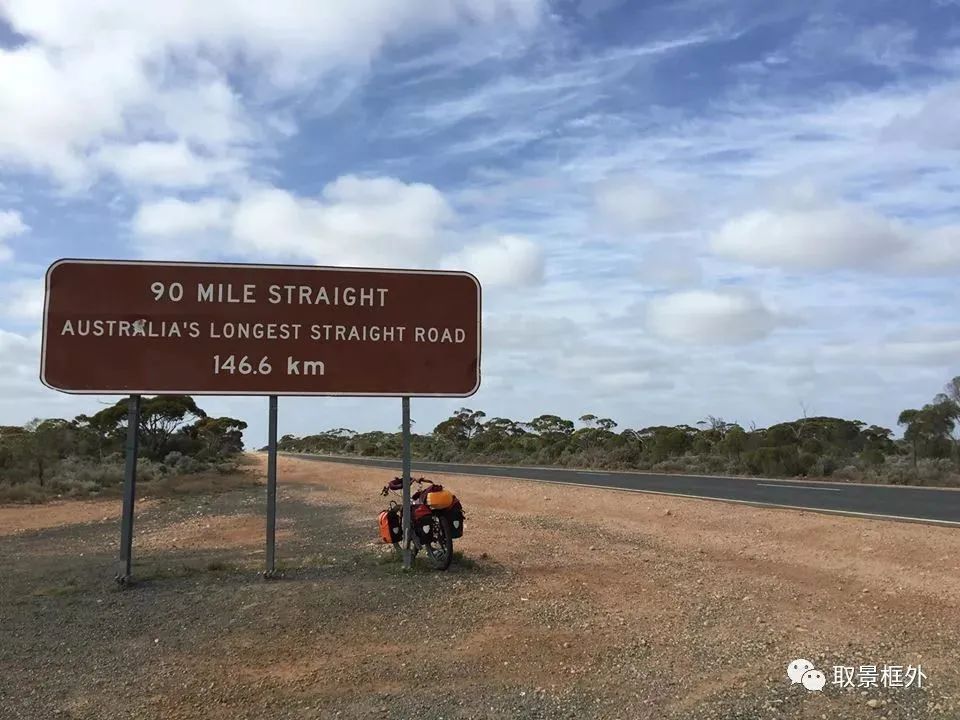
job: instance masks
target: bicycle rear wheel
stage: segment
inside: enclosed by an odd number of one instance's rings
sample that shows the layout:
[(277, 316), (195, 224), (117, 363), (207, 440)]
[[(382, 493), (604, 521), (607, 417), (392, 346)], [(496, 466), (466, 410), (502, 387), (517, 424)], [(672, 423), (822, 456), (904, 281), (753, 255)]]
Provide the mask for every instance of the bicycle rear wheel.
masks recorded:
[(442, 571), (446, 571), (452, 562), (453, 546), (452, 531), (449, 518), (444, 515), (432, 515), (431, 520), (431, 539), (425, 546), (428, 555), (433, 563), (435, 568)]

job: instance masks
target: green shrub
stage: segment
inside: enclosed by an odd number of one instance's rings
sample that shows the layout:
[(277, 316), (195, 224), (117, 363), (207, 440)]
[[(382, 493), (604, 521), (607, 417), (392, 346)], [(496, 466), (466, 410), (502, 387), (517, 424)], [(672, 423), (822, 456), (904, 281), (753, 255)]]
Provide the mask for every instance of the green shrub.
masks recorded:
[(172, 469), (162, 463), (143, 458), (138, 460), (137, 471), (137, 475), (138, 481), (148, 482), (166, 477), (171, 474)]
[(659, 461), (651, 466), (651, 470), (655, 472), (678, 473), (687, 471), (687, 466), (677, 459)]
[(831, 456), (825, 456), (817, 458), (810, 469), (809, 474), (818, 477), (829, 477), (841, 466), (837, 459)]
[(177, 474), (187, 474), (196, 472), (200, 469), (200, 464), (197, 460), (190, 456), (182, 456), (178, 461), (176, 467)]
[(891, 457), (882, 465), (871, 468), (871, 475), (879, 482), (884, 484), (905, 485), (936, 486), (960, 486), (960, 475), (956, 472), (954, 464), (945, 459), (920, 459), (915, 468), (911, 458), (905, 457)]
[(65, 459), (59, 462), (50, 479), (50, 483), (61, 492), (75, 494), (78, 488), (82, 487), (100, 489), (117, 486), (123, 483), (124, 469), (123, 464), (101, 463), (87, 459), (74, 457)]
[(707, 472), (715, 474), (720, 473), (727, 472), (728, 464), (727, 459), (719, 455), (709, 455), (705, 461)]
[(879, 482), (884, 484), (901, 485), (915, 484), (917, 479), (917, 472), (913, 465), (912, 460), (904, 457), (892, 458), (882, 466), (875, 469), (875, 475)]
[(800, 452), (798, 459), (799, 466), (802, 474), (805, 475), (809, 475), (815, 472), (819, 459), (816, 455), (808, 452)]
[(536, 455), (534, 459), (534, 464), (541, 465), (553, 465), (559, 456), (559, 449), (555, 446), (549, 446), (540, 450)]
[(31, 483), (20, 483), (14, 484), (4, 483), (0, 483), (0, 504), (17, 504), (21, 503), (30, 504), (34, 504), (43, 502), (49, 498), (51, 494), (51, 489), (47, 488), (42, 488), (38, 485)]
[(71, 486), (65, 493), (70, 496), (82, 497), (99, 493), (102, 488), (102, 486), (93, 481), (78, 481)]
[(852, 465), (847, 465), (836, 471), (833, 475), (841, 479), (854, 482), (859, 482), (863, 481), (864, 477), (863, 473), (856, 467)]
[(692, 446), (692, 451), (698, 455), (709, 455), (712, 450), (712, 443), (707, 439), (701, 436), (695, 439)]
[(952, 461), (944, 458), (938, 459), (929, 459), (921, 460), (918, 464), (918, 484), (923, 485), (934, 485), (941, 484), (951, 476), (955, 470), (955, 466)]

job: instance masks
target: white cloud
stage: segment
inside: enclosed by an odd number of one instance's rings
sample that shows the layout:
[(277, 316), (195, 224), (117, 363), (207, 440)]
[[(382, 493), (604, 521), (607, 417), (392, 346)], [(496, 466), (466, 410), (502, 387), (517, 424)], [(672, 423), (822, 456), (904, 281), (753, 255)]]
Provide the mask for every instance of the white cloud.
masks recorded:
[(960, 266), (960, 224), (927, 229), (886, 217), (870, 208), (846, 203), (835, 202), (793, 207), (777, 207), (753, 210), (728, 220), (712, 237), (711, 247), (718, 255), (759, 267), (776, 267), (792, 270), (818, 271), (844, 269), (894, 273), (936, 273), (953, 271)]
[[(701, 226), (714, 225), (749, 202), (754, 206), (771, 183), (795, 182), (797, 177), (809, 177), (838, 191), (836, 197), (854, 198), (873, 205), (882, 214), (896, 216), (955, 212), (955, 159), (940, 148), (921, 145), (918, 136), (955, 133), (955, 125), (943, 120), (951, 116), (951, 105), (938, 101), (928, 114), (928, 130), (919, 130), (903, 143), (893, 143), (886, 128), (899, 117), (908, 125), (930, 97), (954, 97), (953, 83), (934, 83), (929, 89), (914, 82), (894, 83), (879, 90), (839, 89), (827, 94), (755, 93), (756, 78), (716, 99), (707, 112), (671, 112), (655, 105), (630, 115), (594, 113), (589, 133), (571, 132), (551, 143), (551, 151), (563, 159), (562, 176), (568, 178), (565, 189), (574, 185), (583, 195), (593, 190), (585, 186), (604, 178), (630, 176), (643, 167), (643, 177), (674, 193), (696, 198), (695, 218)], [(558, 176), (557, 168), (545, 158), (528, 164), (528, 174)], [(695, 189), (681, 179), (686, 177), (696, 178)]]
[(28, 227), (23, 221), (19, 212), (11, 210), (0, 211), (0, 240), (5, 240), (22, 234), (28, 231)]
[(850, 52), (864, 61), (877, 65), (889, 67), (895, 67), (915, 58), (913, 50), (918, 34), (916, 29), (906, 24), (883, 24), (864, 29), (859, 29), (851, 44)]
[[(72, 53), (67, 51), (62, 55), (30, 43), (14, 50), (0, 50), (0, 160), (51, 173), (64, 183), (84, 182), (88, 172), (82, 150), (102, 135), (122, 132), (123, 126), (123, 110), (143, 99), (147, 85), (139, 70), (128, 62), (124, 54), (114, 55), (113, 48)], [(21, 29), (14, 7), (6, 10), (16, 29)]]
[(777, 318), (759, 299), (747, 292), (728, 290), (718, 291), (692, 290), (655, 297), (648, 301), (646, 309), (646, 320), (648, 328), (656, 335), (667, 340), (696, 343), (742, 343), (760, 339), (768, 335), (778, 323)]
[[(257, 99), (293, 93), (332, 73), (364, 68), (388, 43), (435, 32), (508, 23), (526, 28), (534, 27), (543, 12), (542, 0), (357, 0), (353, 2), (305, 3), (295, 0), (253, 3), (242, 0), (180, 0), (132, 4), (123, 0), (7, 0), (0, 12), (15, 31), (29, 38), (27, 43), (11, 50), (0, 50), (0, 160), (52, 175), (62, 183), (75, 188), (94, 179), (97, 164), (90, 159), (106, 140), (113, 145), (158, 139), (187, 141), (207, 149), (238, 149), (255, 138), (251, 116), (262, 114)], [(226, 69), (242, 57), (254, 98), (243, 97), (230, 86)], [(136, 162), (126, 165), (131, 172), (139, 167)]]
[(756, 266), (779, 266), (793, 269), (820, 270), (842, 267), (871, 267), (882, 259), (904, 249), (905, 241), (899, 229), (891, 222), (869, 210), (848, 205), (836, 204), (830, 206), (796, 209), (791, 208), (755, 210), (727, 221), (712, 238), (713, 250), (722, 255)]
[(394, 35), (428, 31), (464, 23), (516, 22), (526, 26), (536, 22), (543, 5), (539, 0), (421, 0), (398, 4), (383, 0), (358, 0), (348, 5), (337, 3), (304, 4), (290, 0), (277, 0), (268, 6), (239, 0), (214, 0), (200, 5), (189, 0), (172, 0), (162, 3), (146, 3), (133, 8), (120, 0), (7, 0), (7, 13), (18, 30), (54, 46), (75, 47), (93, 43), (89, 36), (100, 31), (112, 40), (132, 36), (147, 44), (146, 51), (154, 51), (174, 44), (188, 47), (205, 41), (213, 49), (224, 49), (240, 43), (253, 57), (282, 61), (271, 56), (286, 44), (290, 56), (300, 60), (334, 58), (366, 62)]
[(616, 332), (619, 327), (629, 332), (632, 325), (642, 329), (642, 318), (630, 316), (619, 318), (610, 323), (593, 325), (589, 324), (581, 325), (579, 332), (571, 340), (577, 352), (570, 352), (567, 347), (561, 348), (559, 369), (564, 379), (581, 381), (607, 375), (644, 371), (676, 369), (678, 359), (668, 353), (668, 346), (647, 335), (634, 339), (626, 332), (622, 333)]
[(918, 30), (905, 23), (866, 24), (859, 20), (854, 21), (834, 13), (816, 14), (794, 41), (794, 49), (798, 58), (806, 61), (839, 63), (849, 61), (893, 68), (917, 58), (913, 52)]
[(913, 241), (906, 251), (893, 259), (895, 265), (906, 272), (927, 273), (955, 273), (960, 266), (960, 225), (952, 225), (917, 234)]
[(944, 122), (944, 118), (956, 118), (960, 113), (960, 83), (952, 83), (930, 91), (919, 106), (910, 107), (893, 117), (882, 130), (882, 138), (894, 141), (908, 141), (927, 148), (954, 150), (960, 148), (960, 128), (956, 122)]
[(822, 348), (820, 355), (823, 360), (846, 364), (868, 364), (881, 366), (942, 367), (952, 371), (960, 354), (960, 324), (925, 324), (890, 334), (882, 339), (858, 342), (829, 343)]
[[(640, 178), (612, 178), (600, 183), (595, 192), (595, 203), (602, 222), (616, 231), (624, 233), (638, 233), (674, 230), (691, 222), (690, 214), (693, 209), (678, 189), (673, 189), (669, 186), (662, 186)], [(685, 183), (681, 180), (673, 183), (673, 188), (678, 188)]]
[[(463, 77), (465, 81), (450, 94), (425, 104), (414, 95), (387, 118), (385, 134), (389, 137), (402, 138), (439, 135), (466, 123), (473, 125), (484, 123), (489, 130), (471, 134), (472, 139), (451, 144), (447, 152), (472, 152), (479, 148), (494, 147), (504, 153), (508, 148), (542, 140), (552, 142), (590, 114), (595, 106), (610, 97), (610, 84), (633, 81), (631, 75), (640, 67), (650, 68), (662, 59), (692, 46), (729, 39), (738, 32), (719, 24), (642, 44), (579, 55), (574, 59), (568, 56), (563, 38), (557, 47), (544, 48), (537, 43), (538, 57), (548, 56), (555, 59), (548, 63), (534, 62), (526, 72), (518, 73), (511, 68), (477, 84), (476, 77)], [(463, 63), (456, 58), (449, 65), (456, 69), (463, 69)]]
[(0, 329), (0, 425), (23, 424), (34, 418), (49, 418), (53, 417), (70, 418), (82, 412), (93, 413), (105, 405), (114, 403), (117, 398), (108, 396), (79, 396), (53, 392), (43, 386), (39, 380), (39, 369), (41, 349), (40, 333), (24, 334)]
[(567, 317), (546, 316), (527, 312), (494, 313), (486, 312), (482, 320), (484, 329), (484, 343), (486, 347), (507, 353), (519, 351), (558, 349), (567, 349), (581, 337), (582, 330), (579, 325)]
[(0, 329), (0, 391), (0, 398), (12, 397), (22, 403), (22, 399), (25, 394), (36, 395), (41, 387), (38, 380), (39, 355), (40, 351), (38, 336), (30, 337)]
[(39, 326), (42, 320), (45, 288), (43, 279), (20, 279), (0, 284), (0, 312), (4, 317), (16, 320), (29, 322)]
[(167, 142), (152, 142), (146, 141), (133, 144), (107, 145), (96, 152), (97, 164), (114, 173), (122, 180), (129, 183), (172, 188), (196, 188), (210, 185), (242, 170), (244, 164), (238, 159), (221, 158), (198, 154), (185, 141)]
[(23, 221), (19, 212), (11, 210), (4, 211), (0, 210), (0, 261), (12, 259), (13, 255), (12, 251), (2, 241), (24, 234), (30, 229)]
[(232, 220), (232, 231), (237, 250), (245, 254), (300, 258), (323, 264), (348, 265), (388, 265), (415, 266), (437, 256), (442, 247), (446, 225), (453, 219), (453, 212), (443, 195), (432, 186), (420, 183), (406, 183), (387, 177), (367, 178), (344, 176), (327, 185), (318, 199), (302, 198), (280, 189), (264, 189), (246, 196), (238, 202)]
[(679, 288), (697, 286), (702, 282), (703, 274), (699, 257), (701, 249), (698, 245), (687, 241), (660, 240), (649, 244), (644, 251), (639, 264), (638, 277), (650, 288)]
[(537, 244), (529, 238), (513, 235), (504, 235), (493, 240), (471, 244), (458, 253), (448, 257), (443, 263), (448, 267), (467, 270), (477, 276), (483, 286), (521, 286), (538, 284), (543, 280), (545, 262), (543, 252)]
[(674, 382), (662, 378), (659, 374), (648, 371), (626, 371), (606, 374), (600, 374), (595, 376), (594, 380), (599, 392), (621, 396), (625, 393), (643, 391), (668, 389), (674, 387)]
[(147, 254), (162, 253), (179, 257), (206, 252), (282, 261), (304, 261), (327, 265), (388, 267), (440, 267), (470, 270), (479, 276), (482, 283), (493, 286), (536, 284), (543, 280), (544, 256), (538, 245), (528, 238), (506, 234), (490, 240), (475, 240), (469, 231), (459, 226), (458, 216), (444, 195), (430, 184), (405, 182), (389, 177), (360, 177), (347, 174), (326, 185), (317, 198), (303, 197), (282, 189), (262, 187), (232, 200), (209, 198), (193, 202), (173, 198), (142, 204), (131, 223)]
[[(138, 209), (132, 221), (134, 232), (143, 237), (175, 241), (191, 245), (197, 236), (202, 237), (211, 231), (228, 227), (231, 204), (225, 200), (209, 198), (191, 202), (173, 198), (166, 198), (161, 200), (143, 204)], [(170, 247), (175, 247), (176, 243), (171, 243)]]

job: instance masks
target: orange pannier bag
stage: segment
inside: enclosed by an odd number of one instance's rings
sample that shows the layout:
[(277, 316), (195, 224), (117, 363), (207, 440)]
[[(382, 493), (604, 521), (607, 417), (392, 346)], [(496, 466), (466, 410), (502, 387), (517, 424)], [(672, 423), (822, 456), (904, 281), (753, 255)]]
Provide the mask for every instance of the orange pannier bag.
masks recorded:
[(445, 509), (450, 508), (454, 501), (454, 497), (452, 493), (446, 490), (439, 490), (427, 494), (427, 503), (430, 508), (435, 509)]
[(386, 511), (381, 511), (378, 518), (379, 526), (379, 534), (382, 541), (386, 543), (391, 543), (394, 541), (391, 535), (391, 527), (389, 513)]

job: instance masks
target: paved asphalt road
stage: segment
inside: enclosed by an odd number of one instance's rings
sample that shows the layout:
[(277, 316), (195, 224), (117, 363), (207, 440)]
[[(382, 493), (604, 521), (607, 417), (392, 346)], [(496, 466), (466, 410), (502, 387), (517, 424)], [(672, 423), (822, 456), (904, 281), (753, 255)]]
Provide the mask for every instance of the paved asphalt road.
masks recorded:
[[(860, 516), (960, 526), (960, 490), (818, 482), (801, 482), (763, 479), (670, 475), (608, 471), (473, 465), (421, 462), (414, 461), (414, 474), (445, 473), (506, 477), (575, 485), (582, 485), (640, 492), (655, 493)], [(340, 458), (290, 453), (302, 459), (379, 467), (400, 475), (400, 461), (359, 458)]]

